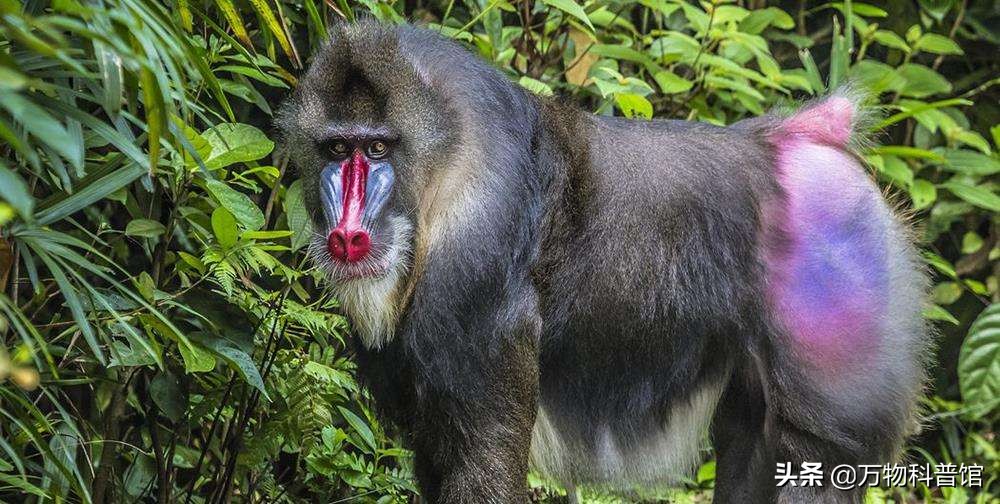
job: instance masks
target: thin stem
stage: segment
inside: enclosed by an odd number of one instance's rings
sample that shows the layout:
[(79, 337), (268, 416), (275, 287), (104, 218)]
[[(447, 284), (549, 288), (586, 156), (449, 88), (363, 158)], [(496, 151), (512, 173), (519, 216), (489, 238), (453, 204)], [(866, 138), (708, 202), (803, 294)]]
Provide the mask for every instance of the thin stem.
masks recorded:
[[(949, 39), (954, 41), (958, 28), (964, 20), (967, 4), (967, 0), (963, 0), (960, 6), (955, 20), (949, 32)], [(946, 55), (942, 54), (937, 56), (932, 66), (933, 70), (937, 70), (943, 62)]]

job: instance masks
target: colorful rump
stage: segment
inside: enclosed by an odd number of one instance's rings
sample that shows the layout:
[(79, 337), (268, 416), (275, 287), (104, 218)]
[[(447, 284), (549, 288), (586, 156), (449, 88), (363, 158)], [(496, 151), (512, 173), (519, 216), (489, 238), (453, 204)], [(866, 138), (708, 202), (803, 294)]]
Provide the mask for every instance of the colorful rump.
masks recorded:
[(921, 342), (922, 336), (919, 307), (922, 288), (905, 231), (885, 202), (883, 196), (849, 148), (859, 112), (857, 101), (842, 92), (818, 102), (779, 122), (768, 136), (776, 151), (776, 177), (785, 194), (765, 208), (764, 260), (767, 273), (769, 300), (776, 317), (787, 333), (795, 354), (817, 369), (839, 374), (861, 368), (884, 367), (872, 362), (884, 354), (883, 349), (896, 343)]

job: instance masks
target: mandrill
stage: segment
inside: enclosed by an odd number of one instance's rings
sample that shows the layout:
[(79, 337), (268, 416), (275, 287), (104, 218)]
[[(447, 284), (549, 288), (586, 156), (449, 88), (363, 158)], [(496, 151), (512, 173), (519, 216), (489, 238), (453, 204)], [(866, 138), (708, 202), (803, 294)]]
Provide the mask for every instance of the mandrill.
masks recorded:
[(584, 485), (620, 492), (675, 484), (700, 462), (708, 438), (717, 454), (716, 503), (860, 502), (864, 489), (837, 490), (828, 478), (813, 486), (776, 485), (776, 465), (819, 462), (827, 473), (836, 466), (893, 461), (914, 425), (929, 334), (920, 314), (925, 290), (921, 264), (907, 232), (851, 150), (863, 111), (852, 94), (842, 90), (792, 113), (762, 116), (727, 127), (671, 120), (644, 121), (598, 116), (531, 94), (455, 43), (425, 29), (367, 21), (337, 26), (279, 115), (285, 147), (304, 180), (305, 202), (319, 231), (310, 250), (352, 322), (358, 338), (358, 369), (383, 415), (397, 425), (415, 454), (416, 475), (423, 495), (431, 503), (526, 503), (529, 467), (565, 485)]

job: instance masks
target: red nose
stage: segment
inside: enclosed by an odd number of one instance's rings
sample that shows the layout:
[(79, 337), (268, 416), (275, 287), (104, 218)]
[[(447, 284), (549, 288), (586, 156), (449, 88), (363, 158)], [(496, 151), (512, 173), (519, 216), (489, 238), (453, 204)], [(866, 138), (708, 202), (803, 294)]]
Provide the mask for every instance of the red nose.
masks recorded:
[(332, 257), (336, 260), (343, 262), (356, 262), (361, 260), (369, 253), (371, 244), (369, 234), (362, 229), (346, 230), (342, 227), (338, 227), (332, 231), (328, 238), (328, 249)]

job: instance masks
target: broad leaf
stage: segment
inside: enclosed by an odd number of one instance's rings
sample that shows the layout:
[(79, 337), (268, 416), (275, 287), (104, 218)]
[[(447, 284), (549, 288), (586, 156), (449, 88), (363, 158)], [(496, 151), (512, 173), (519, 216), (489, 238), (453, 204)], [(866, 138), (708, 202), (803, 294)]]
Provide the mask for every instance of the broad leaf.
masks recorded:
[(214, 235), (221, 246), (225, 249), (229, 249), (237, 243), (238, 239), (238, 232), (235, 217), (225, 208), (221, 207), (212, 212), (211, 221)]
[(960, 350), (958, 366), (959, 383), (963, 399), (967, 406), (971, 408), (973, 416), (979, 417), (993, 411), (1000, 403), (1000, 304), (995, 303), (987, 307), (972, 324)]
[(305, 206), (302, 191), (302, 183), (301, 179), (292, 183), (287, 190), (284, 204), (288, 226), (293, 233), (291, 240), (291, 250), (295, 251), (308, 244), (311, 239), (314, 232), (311, 220)]
[(1000, 196), (984, 186), (973, 186), (955, 181), (949, 181), (940, 185), (967, 202), (993, 212), (1000, 213)]
[(136, 219), (129, 222), (126, 227), (125, 234), (129, 236), (140, 237), (154, 237), (163, 234), (166, 230), (163, 224), (157, 221), (148, 219)]
[(274, 147), (274, 143), (260, 130), (250, 125), (237, 123), (225, 123), (214, 126), (201, 134), (211, 147), (211, 151), (204, 160), (206, 168), (213, 170), (225, 167), (238, 162), (256, 161), (270, 154)]
[(592, 31), (594, 31), (594, 27), (592, 24), (583, 8), (574, 0), (541, 0), (545, 4), (560, 10), (574, 17), (584, 23)]
[(210, 180), (206, 182), (206, 187), (219, 203), (226, 209), (246, 228), (250, 230), (259, 230), (264, 224), (264, 214), (256, 204), (246, 195), (232, 188), (225, 183), (217, 180)]

